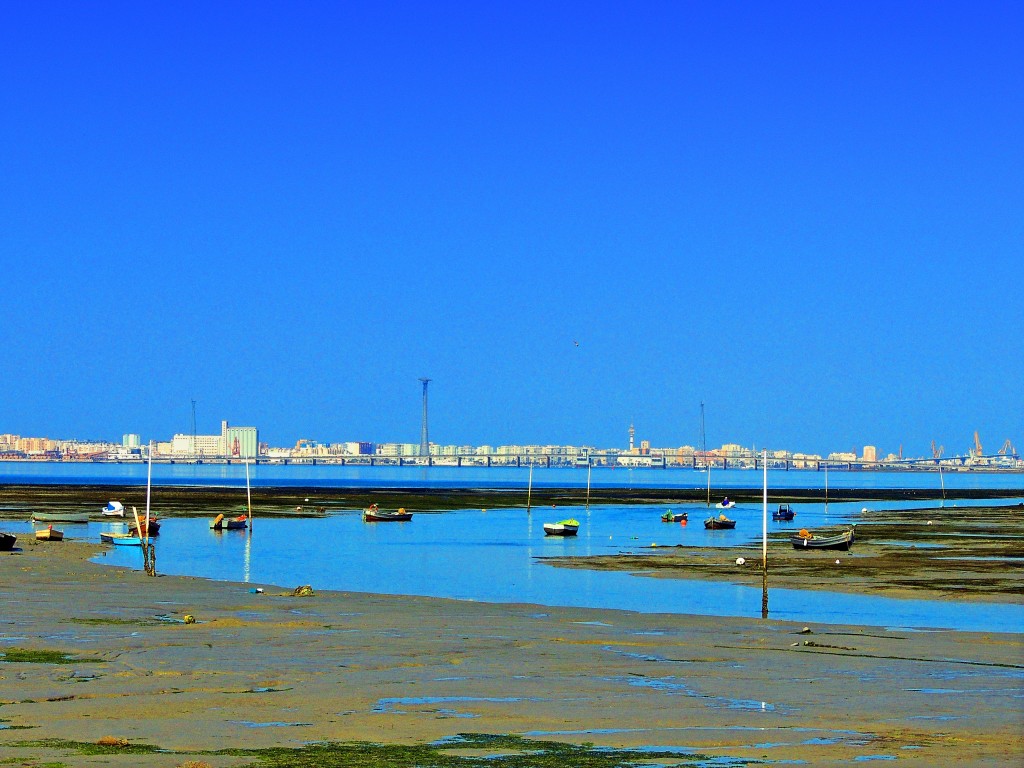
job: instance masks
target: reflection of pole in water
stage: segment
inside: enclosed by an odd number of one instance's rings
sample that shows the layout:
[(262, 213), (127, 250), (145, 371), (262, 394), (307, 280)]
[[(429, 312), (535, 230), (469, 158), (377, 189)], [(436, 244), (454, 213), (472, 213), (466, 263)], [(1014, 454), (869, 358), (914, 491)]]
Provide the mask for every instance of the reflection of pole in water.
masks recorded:
[(243, 581), (247, 584), (250, 580), (250, 567), (251, 545), (251, 535), (247, 535), (245, 540), (243, 568)]
[(938, 466), (940, 482), (943, 502), (945, 501), (946, 497), (944, 486), (944, 481), (942, 471), (941, 463), (939, 463)]
[(527, 512), (529, 516), (531, 509), (532, 483), (533, 467), (533, 463), (532, 460), (529, 469), (528, 491), (527, 502)]
[(248, 533), (251, 537), (253, 520), (252, 519), (251, 489), (250, 485), (249, 462), (246, 458), (245, 463), (247, 490), (247, 501)]
[(589, 515), (589, 501), (590, 497), (591, 477), (591, 473), (592, 465), (588, 457), (588, 473), (587, 478), (586, 501), (586, 510)]

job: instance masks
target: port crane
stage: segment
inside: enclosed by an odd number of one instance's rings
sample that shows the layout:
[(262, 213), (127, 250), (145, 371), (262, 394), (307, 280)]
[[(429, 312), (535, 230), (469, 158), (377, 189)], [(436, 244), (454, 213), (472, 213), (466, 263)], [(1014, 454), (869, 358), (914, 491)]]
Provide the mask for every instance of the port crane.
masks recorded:
[(982, 446), (980, 442), (979, 435), (977, 429), (974, 433), (974, 457), (981, 457), (983, 454), (983, 450)]
[(1015, 459), (1019, 456), (1015, 448), (1012, 444), (1010, 439), (1007, 439), (1004, 443), (1001, 449), (998, 450), (998, 454), (1003, 456), (1008, 455)]
[(931, 446), (933, 457), (936, 460), (942, 457), (944, 450), (944, 446), (940, 446), (936, 447), (935, 441), (933, 439)]

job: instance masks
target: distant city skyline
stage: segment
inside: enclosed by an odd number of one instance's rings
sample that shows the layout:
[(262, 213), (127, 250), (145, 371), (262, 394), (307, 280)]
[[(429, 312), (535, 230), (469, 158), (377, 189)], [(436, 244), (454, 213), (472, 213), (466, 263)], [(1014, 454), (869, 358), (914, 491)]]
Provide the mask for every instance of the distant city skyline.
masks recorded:
[[(273, 444), (260, 439), (258, 427), (237, 427), (221, 419), (219, 434), (183, 432), (146, 437), (136, 433), (122, 433), (120, 440), (110, 437), (57, 437), (0, 432), (0, 454), (14, 447), (14, 440), (30, 446), (28, 450), (42, 452), (46, 443), (62, 444), (73, 443), (103, 443), (137, 449), (151, 442), (165, 445), (163, 452), (185, 455), (250, 456), (265, 453), (267, 446), (272, 450), (320, 447), (365, 446), (365, 450), (352, 448), (351, 453), (370, 452), (383, 446), (403, 447), (396, 455), (423, 455), (422, 432), (419, 440), (386, 441), (362, 438), (305, 435), (283, 443)], [(867, 442), (849, 448), (837, 447), (822, 451), (813, 451), (789, 446), (746, 444), (726, 440), (719, 445), (709, 444), (707, 453), (717, 455), (750, 454), (761, 450), (793, 456), (829, 457), (834, 456), (855, 457), (869, 462), (899, 458), (947, 458), (977, 456), (1017, 455), (1016, 442), (1008, 438), (985, 450), (976, 433), (973, 442), (962, 450), (932, 443), (926, 452), (905, 451), (903, 444), (892, 451)], [(498, 442), (470, 443), (465, 441), (429, 442), (431, 451), (449, 449), (467, 452), (477, 449), (526, 449), (575, 448), (643, 455), (653, 452), (663, 455), (685, 449), (698, 454), (704, 450), (699, 441), (656, 444), (640, 435), (637, 440), (635, 426), (630, 424), (621, 443), (602, 444), (589, 442), (567, 444), (548, 441), (534, 442)]]
[(23, 435), (190, 434), (193, 399), (206, 432), (222, 417), (255, 425), (272, 445), (304, 437), (416, 442), (422, 430), (422, 377), (431, 377), (429, 435), (439, 443), (620, 445), (629, 422), (654, 445), (697, 444), (704, 401), (707, 440), (825, 452), (873, 444), (883, 453), (964, 452), (978, 431), (987, 446), (1024, 443), (1024, 306), (1017, 298), (1024, 248), (1024, 5), (983, 0), (926, 4), (717, 3), (553, 4), (273, 4), (155, 5), (112, 2), (97, 4), (8, 4), (1, 32), (0, 243), (6, 303), (0, 335), (4, 375), (0, 428)]

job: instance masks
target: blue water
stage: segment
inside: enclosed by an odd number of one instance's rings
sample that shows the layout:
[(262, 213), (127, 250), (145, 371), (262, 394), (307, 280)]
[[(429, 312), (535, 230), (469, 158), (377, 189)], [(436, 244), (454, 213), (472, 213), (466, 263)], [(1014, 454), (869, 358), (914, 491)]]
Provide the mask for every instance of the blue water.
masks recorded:
[[(761, 589), (722, 583), (652, 578), (627, 573), (557, 568), (538, 559), (545, 556), (609, 554), (640, 551), (651, 545), (732, 545), (760, 539), (762, 510), (759, 505), (739, 506), (729, 512), (739, 523), (732, 531), (705, 531), (702, 522), (709, 513), (704, 504), (673, 504), (672, 509), (689, 513), (688, 525), (660, 522), (667, 505), (616, 505), (584, 507), (535, 508), (529, 516), (523, 508), (417, 513), (410, 523), (363, 523), (358, 510), (344, 511), (321, 518), (282, 520), (256, 517), (251, 538), (245, 531), (211, 532), (208, 519), (166, 518), (156, 545), (158, 571), (266, 586), (269, 593), (309, 583), (316, 589), (416, 595), (493, 602), (605, 608), (645, 612), (760, 617)], [(1024, 630), (1024, 605), (988, 604), (894, 599), (854, 594), (772, 589), (769, 604), (771, 618), (814, 623), (1015, 632)], [(796, 504), (796, 520), (791, 523), (769, 521), (769, 530), (799, 530), (856, 519), (862, 508), (925, 507), (930, 503), (871, 503), (834, 504)], [(117, 546), (96, 559), (105, 564), (142, 568), (141, 550)], [(581, 521), (580, 534), (576, 538), (544, 537), (542, 524), (571, 516)], [(93, 522), (86, 525), (63, 524), (67, 538), (95, 539), (112, 524)], [(836, 552), (837, 568), (854, 568), (852, 554)], [(28, 523), (4, 524), (12, 533), (31, 529)], [(949, 507), (991, 502), (957, 502)]]
[[(526, 488), (529, 475), (528, 467), (456, 467), (292, 465), (262, 464), (251, 468), (253, 486), (342, 487), (411, 487)], [(1024, 495), (1024, 473), (943, 472), (941, 479), (937, 472), (874, 472), (828, 470), (828, 488), (904, 488), (940, 490), (943, 485), (949, 489), (1019, 489)], [(146, 484), (147, 465), (142, 464), (0, 461), (0, 483), (50, 484), (73, 483), (123, 485)], [(707, 488), (707, 473), (690, 469), (660, 469), (594, 468), (589, 479), (593, 488)], [(154, 464), (152, 469), (154, 485), (188, 485), (245, 486), (244, 465), (208, 464)], [(824, 471), (802, 470), (768, 470), (768, 486), (773, 489), (800, 488), (824, 489), (826, 479)], [(536, 487), (586, 487), (588, 474), (585, 468), (534, 468), (533, 482)], [(761, 470), (728, 469), (711, 471), (711, 489), (760, 488), (764, 477)]]

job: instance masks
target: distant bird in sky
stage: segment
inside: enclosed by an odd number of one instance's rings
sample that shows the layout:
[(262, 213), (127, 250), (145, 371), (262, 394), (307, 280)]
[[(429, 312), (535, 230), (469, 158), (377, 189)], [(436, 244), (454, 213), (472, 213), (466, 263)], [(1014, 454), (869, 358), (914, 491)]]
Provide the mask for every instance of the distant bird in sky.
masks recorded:
[(574, 344), (577, 348), (579, 346), (579, 342), (576, 340), (574, 340)]

